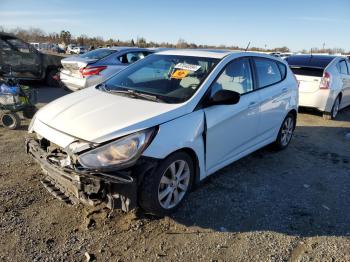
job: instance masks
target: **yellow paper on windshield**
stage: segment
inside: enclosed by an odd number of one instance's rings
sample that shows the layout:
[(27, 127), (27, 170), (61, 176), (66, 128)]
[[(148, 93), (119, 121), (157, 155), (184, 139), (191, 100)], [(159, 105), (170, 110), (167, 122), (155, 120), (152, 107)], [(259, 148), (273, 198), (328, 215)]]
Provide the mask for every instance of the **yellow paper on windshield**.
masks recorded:
[(176, 79), (182, 79), (186, 77), (189, 73), (189, 70), (177, 69), (179, 70), (177, 70), (174, 72), (173, 73), (171, 76), (171, 78)]

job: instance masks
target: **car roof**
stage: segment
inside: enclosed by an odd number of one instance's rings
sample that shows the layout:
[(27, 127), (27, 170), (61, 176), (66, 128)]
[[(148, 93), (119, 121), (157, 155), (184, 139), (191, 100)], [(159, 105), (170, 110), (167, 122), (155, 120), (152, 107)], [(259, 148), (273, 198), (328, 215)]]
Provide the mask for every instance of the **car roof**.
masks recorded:
[(0, 33), (0, 38), (18, 38), (14, 35), (9, 33), (1, 32)]
[(309, 54), (311, 55), (295, 55), (289, 56), (286, 60), (290, 66), (304, 67), (321, 68), (323, 69), (327, 67), (330, 62), (338, 56), (324, 55), (313, 55)]
[(187, 56), (204, 57), (213, 58), (217, 58), (221, 59), (226, 56), (234, 52), (234, 51), (229, 50), (213, 49), (170, 49), (172, 50), (161, 51), (156, 54), (165, 55), (172, 55)]
[[(135, 50), (135, 51), (138, 50), (150, 50), (146, 48), (133, 47), (121, 46), (113, 46), (109, 48), (97, 48), (100, 49), (113, 50), (118, 51)], [(152, 51), (151, 49), (150, 51)]]

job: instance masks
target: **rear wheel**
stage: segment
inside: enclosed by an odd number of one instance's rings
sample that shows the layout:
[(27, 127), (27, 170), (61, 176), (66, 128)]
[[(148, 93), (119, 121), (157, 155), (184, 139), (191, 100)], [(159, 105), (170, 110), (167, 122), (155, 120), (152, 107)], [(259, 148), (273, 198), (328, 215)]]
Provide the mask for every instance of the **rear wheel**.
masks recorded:
[(159, 216), (162, 216), (170, 214), (178, 208), (185, 198), (190, 190), (194, 175), (194, 169), (193, 162), (190, 156), (184, 152), (176, 152), (161, 162), (157, 169), (150, 174), (146, 175), (140, 189), (139, 205), (148, 213)]
[(293, 134), (295, 127), (296, 122), (294, 121), (296, 120), (294, 115), (291, 113), (289, 113), (284, 120), (279, 131), (277, 138), (274, 144), (276, 149), (281, 150), (286, 148), (289, 144), (293, 135)]
[(10, 129), (11, 130), (18, 129), (20, 126), (20, 119), (17, 113), (7, 112), (3, 113), (2, 113), (0, 117), (1, 124), (6, 128)]
[(323, 117), (324, 119), (328, 120), (335, 119), (337, 117), (339, 110), (340, 106), (340, 102), (341, 100), (339, 95), (335, 100), (330, 113), (326, 112), (324, 112)]

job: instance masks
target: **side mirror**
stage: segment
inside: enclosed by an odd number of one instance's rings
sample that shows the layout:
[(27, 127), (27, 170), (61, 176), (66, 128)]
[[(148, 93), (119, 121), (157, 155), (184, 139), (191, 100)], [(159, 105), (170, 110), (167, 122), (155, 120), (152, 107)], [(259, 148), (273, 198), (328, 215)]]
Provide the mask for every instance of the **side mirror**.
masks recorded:
[(210, 99), (209, 101), (209, 105), (231, 105), (236, 104), (238, 103), (240, 99), (240, 95), (239, 93), (234, 91), (221, 89), (222, 90), (217, 91)]

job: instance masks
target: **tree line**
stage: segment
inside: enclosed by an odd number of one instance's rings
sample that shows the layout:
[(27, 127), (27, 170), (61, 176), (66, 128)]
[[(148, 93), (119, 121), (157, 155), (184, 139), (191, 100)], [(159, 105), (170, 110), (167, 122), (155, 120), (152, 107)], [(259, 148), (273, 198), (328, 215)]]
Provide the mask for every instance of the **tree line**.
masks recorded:
[[(98, 36), (92, 37), (82, 34), (79, 36), (74, 36), (67, 30), (62, 30), (61, 32), (45, 33), (41, 28), (34, 28), (24, 29), (19, 27), (11, 30), (6, 30), (0, 26), (0, 32), (8, 32), (27, 42), (53, 43), (58, 44), (66, 44), (64, 45), (73, 44), (80, 45), (89, 47), (94, 46), (94, 47), (113, 46), (127, 46), (150, 47), (182, 48), (215, 48), (222, 49), (241, 50), (246, 48), (235, 45), (205, 45), (186, 42), (184, 39), (179, 39), (177, 43), (161, 42), (148, 41), (143, 37), (137, 37), (136, 39), (124, 40), (110, 38), (106, 40), (103, 38)], [(325, 53), (334, 54), (339, 53), (346, 54), (345, 50), (340, 48), (313, 48), (310, 50), (300, 50), (301, 53)], [(286, 46), (270, 48), (253, 47), (248, 48), (249, 51), (270, 52), (290, 52), (290, 49)]]

